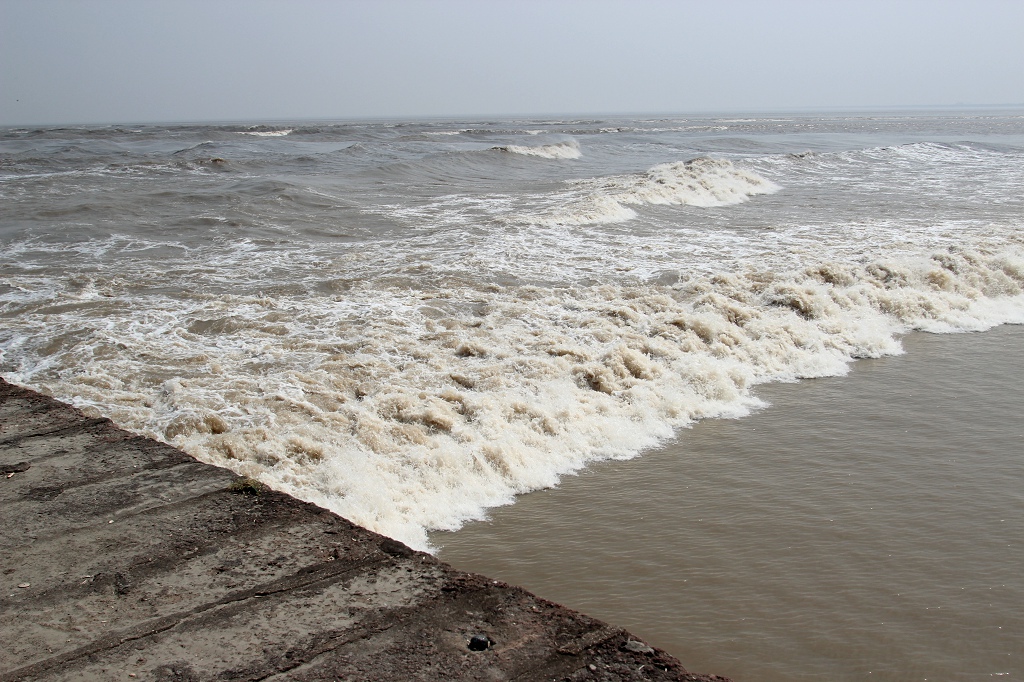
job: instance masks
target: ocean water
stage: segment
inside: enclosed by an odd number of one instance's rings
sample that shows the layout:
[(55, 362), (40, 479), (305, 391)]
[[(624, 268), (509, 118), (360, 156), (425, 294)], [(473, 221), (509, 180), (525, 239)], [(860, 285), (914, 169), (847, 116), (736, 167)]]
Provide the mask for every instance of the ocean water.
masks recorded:
[(913, 334), (902, 339), (908, 354), (855, 363), (850, 376), (760, 387), (755, 391), (771, 405), (742, 420), (705, 420), (638, 460), (601, 463), (551, 489), (525, 496), (519, 504), (495, 510), (490, 520), (432, 536), (446, 561), (524, 586), (547, 597), (621, 625), (678, 656), (689, 669), (728, 675), (739, 682), (969, 680), (1024, 678), (1024, 430), (1024, 327), (1016, 325), (970, 335)]
[(710, 418), (742, 418), (765, 405), (757, 386), (846, 374), (854, 360), (900, 354), (905, 333), (979, 331), (1024, 319), (1024, 113), (988, 113), (723, 116), (623, 119), (288, 123), (279, 125), (105, 126), (0, 130), (0, 373), (9, 380), (32, 387), (325, 507), (420, 549), (438, 549), (431, 533), (457, 529), (530, 491), (543, 490), (604, 460), (628, 460), (676, 439), (683, 428)]

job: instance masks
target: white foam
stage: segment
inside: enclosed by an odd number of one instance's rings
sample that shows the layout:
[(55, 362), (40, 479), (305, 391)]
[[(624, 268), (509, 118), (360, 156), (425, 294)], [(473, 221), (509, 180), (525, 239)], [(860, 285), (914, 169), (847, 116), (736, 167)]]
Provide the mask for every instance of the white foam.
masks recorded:
[[(741, 415), (760, 404), (750, 389), (761, 382), (842, 374), (851, 360), (901, 352), (896, 335), (911, 329), (942, 331), (981, 329), (1004, 322), (1024, 322), (1024, 253), (1017, 247), (972, 251), (958, 250), (863, 263), (822, 261), (790, 271), (754, 269), (690, 276), (672, 286), (624, 281), (573, 287), (462, 285), (428, 291), (399, 286), (354, 286), (344, 296), (273, 293), (231, 294), (230, 282), (290, 268), (292, 277), (330, 277), (320, 266), (297, 272), (309, 254), (267, 252), (241, 243), (217, 258), (204, 255), (204, 270), (159, 271), (141, 260), (118, 273), (77, 281), (40, 278), (30, 272), (12, 278), (18, 292), (0, 295), (7, 321), (0, 345), (6, 378), (44, 389), (139, 432), (172, 442), (202, 459), (259, 479), (419, 548), (427, 548), (427, 529), (452, 529), (523, 492), (549, 486), (595, 459), (634, 456), (697, 418)], [(129, 293), (144, 276), (160, 292), (167, 284), (182, 295)], [(224, 272), (229, 294), (203, 294)], [(336, 264), (350, 277), (352, 260)]]
[(687, 205), (701, 207), (717, 207), (737, 204), (749, 200), (752, 196), (775, 193), (781, 189), (778, 185), (751, 171), (737, 167), (729, 161), (702, 157), (688, 161), (659, 164), (644, 173), (595, 179), (576, 182), (574, 190), (553, 197), (554, 209), (541, 216), (523, 216), (523, 220), (540, 224), (582, 225), (623, 222), (637, 216), (629, 205)]
[[(426, 547), (428, 529), (453, 528), (524, 491), (548, 486), (597, 458), (633, 456), (697, 418), (741, 415), (760, 404), (751, 389), (759, 383), (844, 373), (851, 359), (900, 352), (898, 335), (910, 329), (950, 332), (1024, 321), (1024, 244), (1021, 240), (1020, 155), (924, 144), (726, 162), (704, 159), (550, 187), (561, 171), (583, 172), (579, 164), (496, 164), (520, 178), (553, 170), (537, 183), (434, 184), (411, 193), (374, 180), (372, 190), (317, 180), (315, 190), (359, 205), (363, 217), (286, 204), (298, 221), (259, 201), (245, 214), (256, 230), (218, 225), (235, 209), (209, 204), (185, 213), (213, 218), (201, 234), (172, 235), (158, 225), (76, 215), (53, 231), (30, 228), (0, 248), (0, 365), (6, 377), (52, 393), (133, 430), (177, 444), (199, 457), (260, 479), (415, 546)], [(767, 178), (779, 178), (787, 194), (736, 210), (650, 210), (651, 206), (727, 206), (777, 189)], [(357, 233), (352, 241), (309, 237), (307, 223)], [(45, 205), (53, 195), (38, 194), (29, 203)], [(235, 197), (233, 177), (223, 196)]]
[(614, 192), (614, 198), (622, 203), (635, 204), (687, 205), (703, 207), (725, 206), (744, 202), (753, 196), (777, 192), (781, 188), (774, 183), (750, 171), (735, 167), (730, 161), (701, 157), (689, 161), (660, 164), (638, 177), (612, 178), (604, 187)]
[(557, 196), (552, 202), (558, 207), (543, 215), (521, 217), (521, 221), (548, 226), (577, 226), (603, 224), (622, 223), (636, 218), (637, 212), (610, 196), (593, 195), (582, 201), (572, 196), (561, 202)]
[(277, 137), (286, 136), (293, 132), (294, 129), (282, 129), (280, 130), (273, 130), (267, 131), (259, 130), (243, 131), (243, 134), (262, 137)]
[(499, 146), (493, 149), (505, 152), (549, 159), (579, 159), (582, 154), (578, 144), (574, 139), (561, 142), (536, 146), (512, 145)]

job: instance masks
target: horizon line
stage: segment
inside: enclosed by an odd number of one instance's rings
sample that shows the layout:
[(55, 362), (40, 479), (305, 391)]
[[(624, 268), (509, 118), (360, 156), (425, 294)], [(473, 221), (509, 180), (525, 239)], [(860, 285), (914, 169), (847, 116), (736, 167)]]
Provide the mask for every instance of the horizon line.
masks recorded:
[(635, 111), (598, 111), (442, 114), (284, 117), (250, 118), (119, 120), (96, 120), (0, 123), (0, 128), (87, 126), (143, 125), (237, 125), (267, 123), (406, 121), (460, 121), (490, 119), (504, 120), (521, 119), (531, 120), (546, 119), (670, 117), (733, 115), (790, 115), (887, 112), (948, 111), (1003, 111), (1024, 110), (1024, 102), (999, 104), (975, 104), (969, 103), (837, 106), (819, 106), (756, 108)]

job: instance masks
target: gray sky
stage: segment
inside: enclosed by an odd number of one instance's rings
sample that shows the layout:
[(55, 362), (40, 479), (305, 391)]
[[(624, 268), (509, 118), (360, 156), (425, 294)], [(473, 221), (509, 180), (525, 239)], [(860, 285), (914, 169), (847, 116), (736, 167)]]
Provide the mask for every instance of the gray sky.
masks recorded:
[(1024, 103), (1024, 0), (833, 0), (574, 1), (430, 0), (325, 1), (191, 0), (0, 0), (0, 125), (93, 122), (188, 121), (647, 112), (747, 111), (781, 109)]

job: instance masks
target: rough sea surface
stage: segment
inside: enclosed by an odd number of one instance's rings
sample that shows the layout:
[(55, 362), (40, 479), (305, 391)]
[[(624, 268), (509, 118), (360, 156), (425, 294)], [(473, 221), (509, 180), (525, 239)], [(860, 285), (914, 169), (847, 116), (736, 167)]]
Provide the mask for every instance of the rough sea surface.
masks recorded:
[(897, 335), (908, 330), (975, 330), (1024, 319), (1024, 119), (1020, 115), (941, 115), (611, 120), (292, 124), (285, 126), (165, 126), (4, 129), (0, 135), (0, 315), (0, 368), (7, 379), (46, 391), (138, 431), (337, 511), (362, 525), (425, 549), (428, 529), (453, 529), (524, 492), (550, 486), (596, 459), (633, 457), (699, 418), (742, 415), (759, 404), (750, 389), (760, 383), (846, 373), (850, 360), (901, 352)]
[[(0, 130), (0, 373), (6, 377), (325, 507), (418, 548), (431, 549), (430, 531), (454, 530), (527, 492), (551, 487), (598, 460), (634, 458), (704, 418), (744, 416), (764, 405), (753, 390), (760, 384), (846, 374), (852, 361), (902, 353), (901, 336), (910, 331), (977, 331), (1024, 320), (1024, 114), (1003, 111), (984, 113), (714, 116), (673, 118), (104, 126)], [(674, 449), (685, 473), (690, 451)]]

